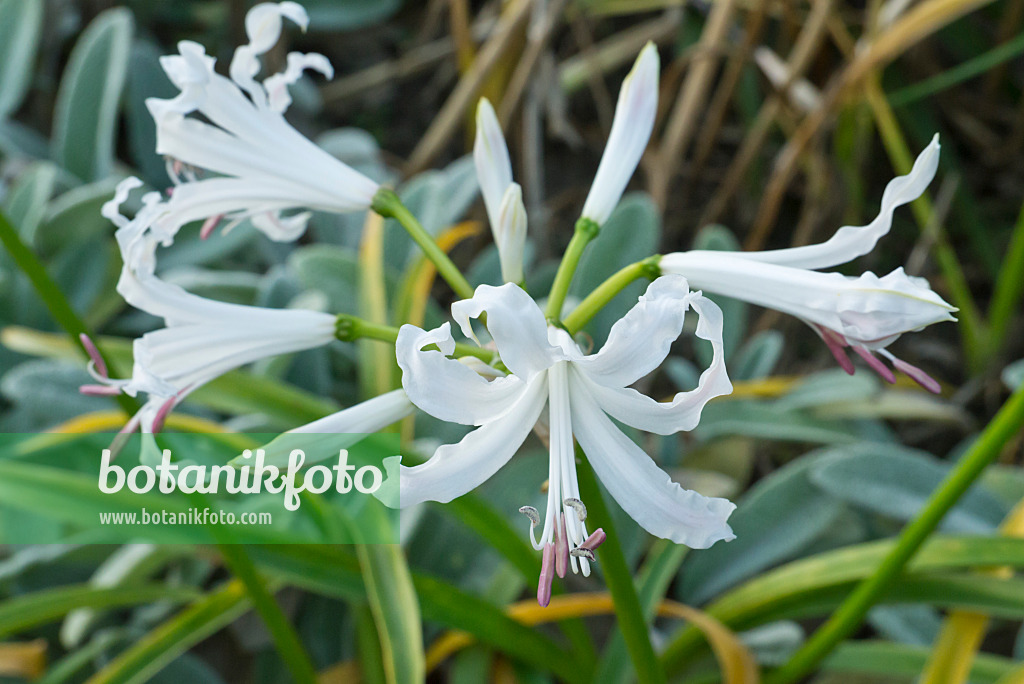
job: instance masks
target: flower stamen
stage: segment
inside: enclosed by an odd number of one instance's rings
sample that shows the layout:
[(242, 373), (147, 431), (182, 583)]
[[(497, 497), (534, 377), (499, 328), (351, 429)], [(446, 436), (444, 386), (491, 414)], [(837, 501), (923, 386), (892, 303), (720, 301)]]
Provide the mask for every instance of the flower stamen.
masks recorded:
[(544, 546), (542, 557), (542, 568), (539, 576), (537, 596), (538, 603), (542, 607), (547, 607), (550, 601), (552, 588), (552, 584), (555, 566), (555, 547), (553, 543), (549, 543)]
[(891, 384), (895, 383), (895, 374), (867, 349), (855, 344), (852, 348), (882, 379)]
[(579, 498), (570, 497), (563, 500), (564, 505), (574, 509), (580, 522), (586, 521), (587, 516), (587, 510), (585, 505)]

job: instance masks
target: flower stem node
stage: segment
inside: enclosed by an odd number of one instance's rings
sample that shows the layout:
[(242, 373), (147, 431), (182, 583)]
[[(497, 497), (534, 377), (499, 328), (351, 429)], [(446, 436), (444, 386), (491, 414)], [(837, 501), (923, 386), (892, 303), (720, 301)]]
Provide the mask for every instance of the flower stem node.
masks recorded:
[(592, 219), (585, 217), (580, 217), (575, 224), (575, 233), (580, 235), (589, 242), (597, 237), (600, 232), (600, 225)]
[(645, 259), (640, 262), (640, 269), (641, 277), (653, 281), (663, 274), (660, 265), (662, 255), (654, 255)]
[(374, 195), (370, 207), (375, 212), (381, 216), (387, 218), (395, 218), (402, 204), (397, 194), (393, 189), (385, 187), (380, 187)]
[(359, 331), (358, 333), (359, 322), (352, 316), (345, 314), (339, 314), (337, 318), (335, 326), (335, 337), (339, 340), (345, 342), (352, 342), (359, 338)]

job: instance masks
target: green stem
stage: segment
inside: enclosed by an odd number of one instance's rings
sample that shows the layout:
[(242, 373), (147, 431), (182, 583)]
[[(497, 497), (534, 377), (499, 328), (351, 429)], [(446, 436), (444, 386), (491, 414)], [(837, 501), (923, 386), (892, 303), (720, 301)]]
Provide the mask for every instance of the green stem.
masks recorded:
[(586, 247), (599, 234), (600, 226), (594, 221), (587, 218), (581, 218), (576, 222), (574, 234), (568, 246), (559, 266), (549, 295), (546, 314), (549, 321), (558, 322), (561, 317), (561, 313), (568, 290), (582, 255)]
[(653, 280), (661, 275), (658, 263), (661, 258), (660, 254), (648, 258), (623, 267), (594, 290), (564, 319), (563, 323), (567, 331), (574, 334), (584, 327), (596, 314), (624, 289), (633, 282), (643, 277)]
[(576, 467), (581, 495), (590, 513), (590, 518), (599, 522), (607, 537), (598, 552), (602, 570), (609, 590), (613, 598), (618, 625), (633, 663), (638, 681), (648, 684), (658, 684), (666, 681), (665, 675), (656, 658), (649, 636), (647, 624), (633, 580), (632, 572), (624, 556), (618, 535), (594, 474), (581, 449), (576, 448), (581, 461)]
[(316, 670), (294, 629), (271, 594), (252, 561), (240, 545), (225, 543), (217, 546), (229, 568), (245, 587), (250, 600), (268, 628), (278, 650), (293, 679), (296, 684), (317, 684)]
[(807, 675), (830, 653), (861, 624), (867, 612), (901, 574), (906, 565), (936, 528), (940, 521), (982, 473), (986, 467), (996, 459), (1007, 442), (1018, 433), (1024, 423), (1024, 388), (1019, 388), (1007, 401), (970, 449), (931, 496), (915, 519), (906, 526), (892, 549), (882, 560), (873, 574), (860, 583), (825, 623), (783, 667), (770, 674), (766, 679), (766, 684), (788, 684), (800, 680)]
[(371, 206), (374, 211), (386, 218), (392, 218), (399, 222), (434, 265), (439, 273), (459, 297), (467, 299), (472, 297), (474, 290), (460, 271), (416, 218), (404, 205), (393, 189), (381, 188), (375, 195)]
[[(89, 355), (79, 336), (84, 333), (91, 339), (96, 339), (73, 309), (58, 285), (54, 281), (34, 253), (22, 240), (19, 233), (4, 214), (0, 213), (0, 241), (18, 266), (27, 277), (55, 321), (70, 336), (72, 343), (80, 349), (85, 357), (89, 359)], [(139, 407), (135, 399), (120, 393), (115, 398), (122, 409), (129, 415), (136, 413)], [(102, 352), (98, 350), (111, 373), (117, 375), (115, 368)]]
[(989, 313), (991, 342), (990, 349), (992, 353), (998, 353), (1002, 347), (1009, 324), (1017, 312), (1017, 308), (1024, 293), (1024, 206), (1022, 206), (1002, 265), (995, 286)]
[[(370, 322), (355, 316), (340, 314), (337, 318), (335, 337), (339, 340), (349, 342), (361, 339), (370, 339), (396, 344), (400, 328)], [(489, 364), (495, 363), (499, 355), (494, 351), (463, 343), (456, 343), (454, 355), (456, 358), (468, 356), (475, 357)], [(435, 348), (434, 344), (427, 348)]]

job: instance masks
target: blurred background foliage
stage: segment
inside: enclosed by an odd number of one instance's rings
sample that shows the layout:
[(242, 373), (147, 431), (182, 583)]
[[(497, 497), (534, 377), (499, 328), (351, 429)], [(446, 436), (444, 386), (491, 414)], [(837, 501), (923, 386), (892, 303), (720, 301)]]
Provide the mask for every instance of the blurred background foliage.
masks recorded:
[[(874, 253), (846, 267), (883, 273), (904, 264), (960, 308), (961, 321), (900, 340), (899, 354), (938, 377), (945, 390), (936, 398), (902, 381), (886, 387), (863, 370), (850, 378), (834, 367), (824, 346), (798, 321), (721, 298), (734, 396), (713, 402), (693, 433), (635, 438), (686, 487), (737, 500), (734, 541), (699, 553), (652, 539), (616, 509), (612, 514), (661, 665), (672, 682), (751, 681), (748, 666), (779, 666), (864, 577), (1024, 377), (1021, 296), (1024, 286), (1024, 1), (1014, 0), (761, 1), (527, 0), (305, 0), (312, 24), (305, 35), (293, 30), (267, 58), (275, 72), (289, 49), (322, 52), (336, 67), (333, 81), (302, 79), (288, 120), (327, 150), (377, 180), (390, 183), (476, 284), (501, 282), (468, 152), (474, 100), (485, 93), (501, 114), (530, 213), (529, 288), (547, 289), (604, 146), (617, 84), (646, 40), (659, 44), (663, 62), (660, 125), (629, 193), (586, 255), (570, 295), (580, 298), (618, 268), (657, 251), (778, 247), (823, 240), (838, 226), (874, 217), (884, 185), (939, 131), (943, 147), (938, 179)], [(403, 552), (320, 547), (246, 549), (324, 682), (409, 681), (425, 668), (433, 682), (631, 681), (635, 669), (605, 593), (602, 565), (591, 580), (568, 577), (546, 613), (529, 599), (539, 561), (527, 545), (518, 506), (540, 502), (546, 450), (538, 440), (474, 496), (405, 514)], [(180, 40), (197, 40), (225, 66), (244, 35), (245, 0), (0, 0), (0, 201), (4, 213), (120, 369), (130, 369), (130, 340), (159, 322), (126, 307), (114, 288), (120, 266), (111, 224), (98, 213), (119, 179), (136, 173), (157, 190), (169, 185), (144, 100), (175, 94), (158, 62)], [(4, 548), (0, 557), (0, 672), (12, 678), (60, 682), (276, 682), (288, 679), (287, 654), (253, 613), (251, 587), (232, 578), (216, 548), (69, 545)], [(979, 575), (976, 567), (1024, 566), (1021, 514), (1006, 518), (1024, 495), (1021, 434), (1016, 435), (868, 618), (865, 628), (826, 658), (815, 682), (848, 682), (1020, 682), (1024, 653), (1024, 584), (1009, 570)], [(273, 244), (245, 225), (203, 242), (193, 226), (160, 256), (164, 276), (204, 296), (262, 306), (299, 305), (395, 323), (440, 324), (450, 297), (401, 229), (390, 222), (372, 229), (364, 216), (318, 215), (298, 244)], [(169, 427), (254, 432), (289, 429), (398, 384), (397, 367), (379, 345), (368, 342), (312, 350), (229, 374), (193, 394)], [(0, 429), (6, 432), (117, 430), (125, 418), (109, 399), (80, 396), (76, 388), (88, 379), (82, 360), (9, 254), (0, 250)], [(657, 396), (692, 387), (711, 352), (683, 337), (674, 356), (643, 384)], [(460, 436), (458, 427), (422, 418), (402, 429), (421, 452)], [(586, 330), (597, 346), (643, 288), (637, 283), (616, 299)], [(0, 503), (0, 527), (19, 525), (18, 510)], [(105, 511), (100, 493), (78, 504)], [(415, 592), (380, 590), (390, 578)]]

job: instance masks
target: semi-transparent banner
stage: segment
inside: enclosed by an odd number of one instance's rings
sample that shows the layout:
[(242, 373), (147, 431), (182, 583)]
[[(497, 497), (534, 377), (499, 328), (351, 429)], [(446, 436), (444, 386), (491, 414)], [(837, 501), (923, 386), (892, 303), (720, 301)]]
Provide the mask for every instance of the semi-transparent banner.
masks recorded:
[(158, 435), (62, 434), (0, 434), (0, 544), (72, 543), (76, 544), (144, 542), (172, 544), (195, 543), (295, 544), (398, 543), (398, 510), (381, 502), (397, 503), (397, 480), (388, 480), (383, 460), (398, 454), (398, 439), (392, 435), (318, 434), (162, 434)]

